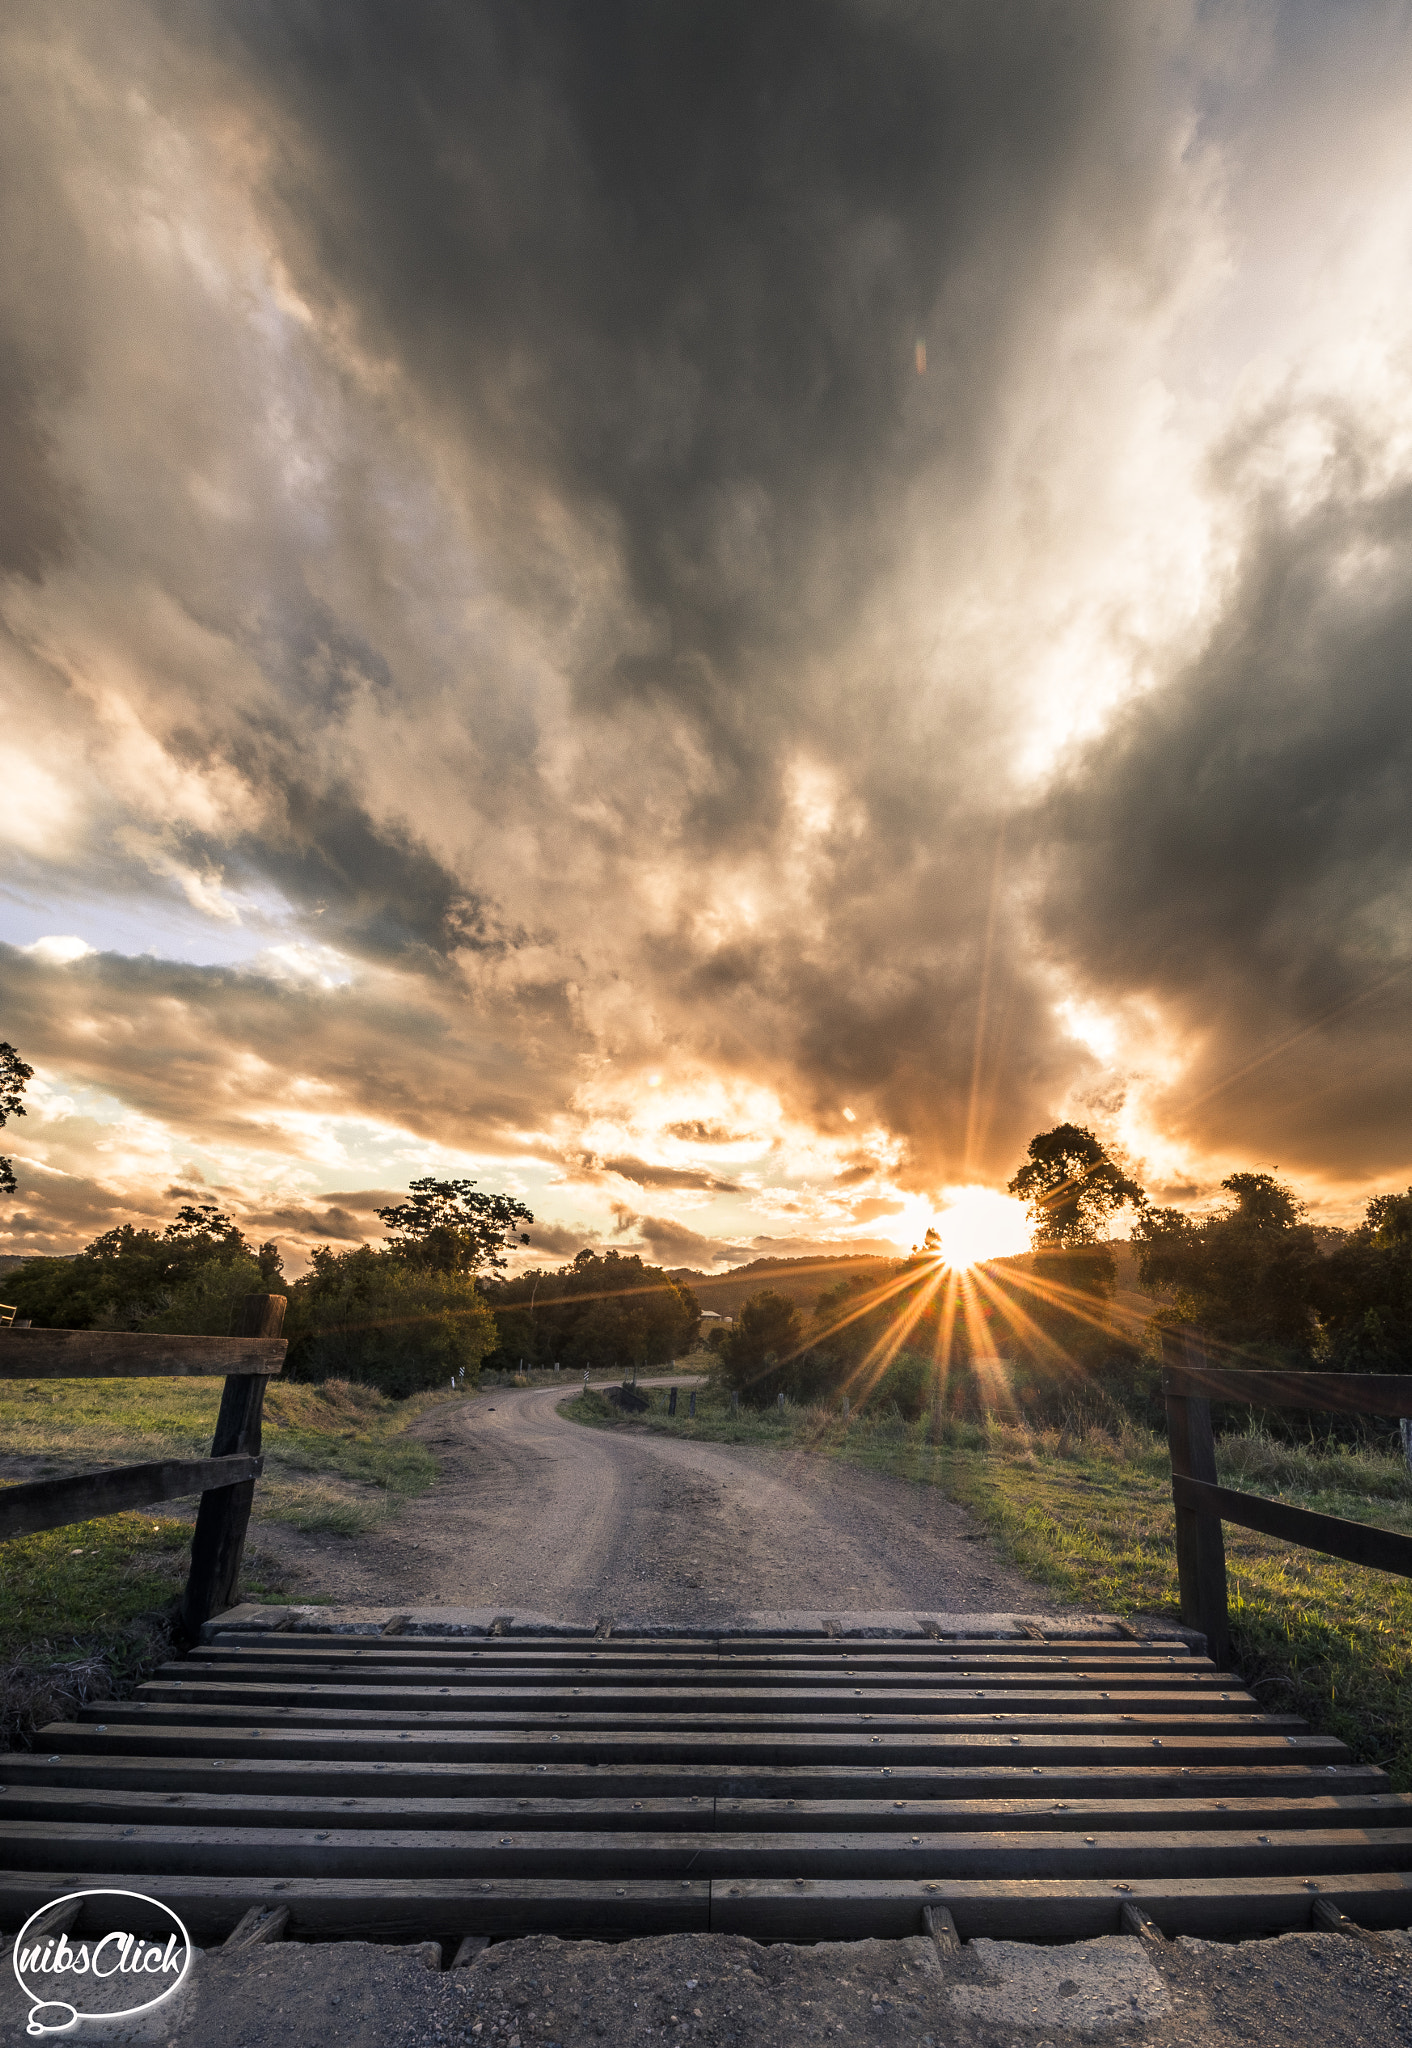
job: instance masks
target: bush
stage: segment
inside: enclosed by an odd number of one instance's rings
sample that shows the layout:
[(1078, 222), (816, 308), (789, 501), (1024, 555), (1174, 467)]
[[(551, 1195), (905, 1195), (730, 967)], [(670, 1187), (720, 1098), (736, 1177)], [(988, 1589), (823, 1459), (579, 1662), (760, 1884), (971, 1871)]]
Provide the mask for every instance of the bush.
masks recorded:
[(322, 1247), (313, 1254), (313, 1269), (290, 1288), (286, 1329), (291, 1339), (285, 1374), (293, 1380), (318, 1381), (334, 1378), (371, 1385), (396, 1398), (442, 1386), (462, 1373), (472, 1382), (496, 1340), (495, 1323), (470, 1274), (412, 1268), (396, 1255), (362, 1246), (341, 1254)]

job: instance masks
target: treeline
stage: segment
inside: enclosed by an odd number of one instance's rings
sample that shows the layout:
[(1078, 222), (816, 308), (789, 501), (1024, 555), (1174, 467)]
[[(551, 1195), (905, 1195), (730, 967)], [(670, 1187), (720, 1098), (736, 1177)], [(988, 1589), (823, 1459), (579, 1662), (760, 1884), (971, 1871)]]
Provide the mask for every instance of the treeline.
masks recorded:
[[(720, 1376), (752, 1405), (771, 1405), (782, 1392), (791, 1401), (894, 1405), (911, 1418), (939, 1401), (952, 1410), (1012, 1408), (1051, 1416), (1096, 1397), (1157, 1420), (1163, 1351), (1193, 1335), (1215, 1363), (1329, 1371), (1407, 1371), (1412, 1360), (1412, 1192), (1376, 1196), (1352, 1230), (1315, 1227), (1296, 1191), (1265, 1173), (1235, 1173), (1222, 1182), (1222, 1201), (1203, 1217), (1151, 1204), (1141, 1186), (1086, 1128), (1063, 1124), (1036, 1137), (1009, 1188), (1030, 1207), (1034, 1251), (1022, 1267), (1002, 1260), (959, 1275), (943, 1268), (935, 1239), (882, 1274), (847, 1278), (820, 1295), (812, 1314), (767, 1288), (743, 1304), (733, 1327), (712, 1336)], [(1144, 1309), (1118, 1297), (1110, 1225), (1124, 1208), (1131, 1212), (1131, 1242)]]
[(187, 1205), (159, 1232), (122, 1225), (95, 1239), (73, 1258), (36, 1257), (8, 1271), (4, 1297), (35, 1326), (224, 1335), (244, 1294), (273, 1291), (286, 1295), (287, 1377), (304, 1380), (349, 1379), (398, 1397), (455, 1382), (471, 1385), (485, 1365), (514, 1370), (520, 1364), (627, 1369), (664, 1363), (692, 1345), (701, 1315), (689, 1290), (635, 1257), (584, 1251), (569, 1267), (504, 1281), (505, 1252), (528, 1242), (520, 1226), (534, 1217), (510, 1197), (481, 1192), (471, 1181), (427, 1178), (413, 1182), (407, 1201), (377, 1211), (389, 1234), (385, 1247), (317, 1248), (309, 1272), (290, 1282), (275, 1241), (251, 1244), (231, 1219), (212, 1205)]
[(701, 1312), (691, 1288), (658, 1267), (645, 1265), (640, 1256), (583, 1249), (570, 1264), (552, 1271), (537, 1269), (487, 1287), (498, 1329), (498, 1348), (489, 1363), (507, 1370), (551, 1367), (636, 1370), (665, 1364), (692, 1347), (700, 1326)]

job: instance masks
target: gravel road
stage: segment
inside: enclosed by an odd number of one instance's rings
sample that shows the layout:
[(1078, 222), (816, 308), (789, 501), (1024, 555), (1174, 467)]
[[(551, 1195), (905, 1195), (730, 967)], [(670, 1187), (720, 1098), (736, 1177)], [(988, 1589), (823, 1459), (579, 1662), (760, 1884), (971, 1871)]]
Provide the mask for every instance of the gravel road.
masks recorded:
[(567, 1619), (724, 1623), (754, 1610), (795, 1609), (1058, 1612), (1035, 1588), (1002, 1563), (966, 1512), (936, 1490), (800, 1452), (688, 1441), (628, 1428), (596, 1429), (567, 1421), (555, 1411), (570, 1389), (499, 1390), (430, 1411), (415, 1428), (441, 1461), (440, 1479), (381, 1533), (352, 1539), (304, 1538), (265, 1525), (257, 1540), (317, 1591), (341, 1604), (498, 1605)]

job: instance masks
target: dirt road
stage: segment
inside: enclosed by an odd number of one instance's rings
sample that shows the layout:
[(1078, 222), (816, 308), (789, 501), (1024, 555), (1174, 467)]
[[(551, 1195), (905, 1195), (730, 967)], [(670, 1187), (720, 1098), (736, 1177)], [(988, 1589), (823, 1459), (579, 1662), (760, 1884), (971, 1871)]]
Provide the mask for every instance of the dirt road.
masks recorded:
[[(965, 1512), (936, 1491), (801, 1453), (684, 1441), (637, 1430), (596, 1430), (564, 1420), (555, 1410), (567, 1390), (498, 1390), (432, 1411), (416, 1428), (442, 1461), (440, 1480), (381, 1533), (349, 1540), (276, 1538), (279, 1553), (311, 1588), (341, 1603), (470, 1606), (497, 1604), (571, 1621), (600, 1618), (716, 1624), (765, 1608), (1053, 1612), (1039, 1591), (1003, 1565)], [(273, 1531), (264, 1529), (259, 1547), (269, 1549)]]

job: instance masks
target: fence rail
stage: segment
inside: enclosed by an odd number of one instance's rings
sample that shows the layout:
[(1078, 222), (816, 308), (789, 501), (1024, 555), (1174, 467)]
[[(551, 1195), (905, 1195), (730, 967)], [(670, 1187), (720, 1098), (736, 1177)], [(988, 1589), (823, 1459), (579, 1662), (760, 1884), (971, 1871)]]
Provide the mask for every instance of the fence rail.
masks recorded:
[(223, 1337), (163, 1335), (0, 1327), (0, 1379), (226, 1375), (210, 1456), (203, 1459), (167, 1460), (118, 1467), (0, 1489), (0, 1540), (200, 1492), (201, 1496), (181, 1614), (183, 1631), (192, 1638), (211, 1615), (233, 1604), (256, 1481), (262, 1472), (261, 1434), (264, 1391), (269, 1378), (282, 1370), (287, 1345), (281, 1334), (286, 1298), (264, 1293), (243, 1298), (234, 1335)]
[(1298, 1408), (1403, 1419), (1412, 1414), (1412, 1375), (1337, 1374), (1219, 1369), (1191, 1360), (1163, 1370), (1176, 1526), (1176, 1550), (1183, 1621), (1206, 1634), (1209, 1653), (1218, 1663), (1230, 1658), (1230, 1640), (1223, 1522), (1229, 1522), (1362, 1565), (1412, 1579), (1412, 1537), (1308, 1510), (1219, 1485), (1210, 1405), (1213, 1399), (1268, 1408)]

